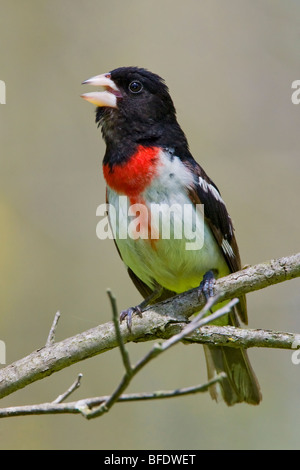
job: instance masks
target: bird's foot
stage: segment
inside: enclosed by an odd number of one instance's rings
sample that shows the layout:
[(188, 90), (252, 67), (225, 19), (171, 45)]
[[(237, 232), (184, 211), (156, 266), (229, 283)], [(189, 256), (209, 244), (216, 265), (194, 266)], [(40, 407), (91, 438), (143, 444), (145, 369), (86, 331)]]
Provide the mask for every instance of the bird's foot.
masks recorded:
[(120, 323), (124, 320), (126, 319), (127, 323), (128, 330), (131, 332), (132, 320), (132, 316), (135, 314), (142, 318), (142, 313), (150, 303), (154, 303), (160, 296), (163, 290), (162, 286), (158, 286), (149, 296), (138, 305), (134, 307), (131, 307), (127, 309), (122, 311), (119, 318), (120, 319)]
[(140, 317), (142, 317), (142, 309), (140, 305), (136, 305), (138, 306), (128, 308), (128, 309), (121, 311), (119, 319), (120, 319), (120, 323), (126, 319), (128, 329), (131, 333), (132, 320), (132, 316), (135, 314), (139, 316)]
[(216, 281), (214, 273), (212, 269), (204, 274), (203, 279), (200, 284), (198, 290), (198, 298), (200, 299), (201, 294), (203, 294), (207, 302), (211, 297), (215, 296), (214, 295), (214, 289)]

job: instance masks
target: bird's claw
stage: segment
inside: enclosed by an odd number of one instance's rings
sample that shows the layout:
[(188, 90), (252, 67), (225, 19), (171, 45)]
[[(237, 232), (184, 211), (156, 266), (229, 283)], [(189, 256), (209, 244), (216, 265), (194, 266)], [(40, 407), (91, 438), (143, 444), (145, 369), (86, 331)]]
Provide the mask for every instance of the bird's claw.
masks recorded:
[(203, 277), (203, 279), (200, 284), (199, 286), (198, 293), (199, 300), (202, 293), (207, 301), (212, 297), (214, 296), (214, 289), (216, 281), (215, 278), (213, 271), (208, 271)]
[(132, 320), (132, 316), (135, 314), (139, 316), (140, 317), (142, 317), (142, 310), (139, 305), (135, 307), (131, 307), (127, 309), (122, 311), (119, 318), (120, 319), (120, 323), (126, 319), (128, 329), (131, 333)]

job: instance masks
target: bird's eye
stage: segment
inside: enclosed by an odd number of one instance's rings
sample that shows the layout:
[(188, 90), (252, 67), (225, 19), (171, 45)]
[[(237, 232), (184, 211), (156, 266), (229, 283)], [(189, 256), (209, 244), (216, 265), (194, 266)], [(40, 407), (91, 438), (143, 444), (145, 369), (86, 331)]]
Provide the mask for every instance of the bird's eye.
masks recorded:
[(138, 93), (142, 91), (143, 87), (142, 83), (138, 81), (132, 81), (129, 85), (129, 90), (133, 93)]

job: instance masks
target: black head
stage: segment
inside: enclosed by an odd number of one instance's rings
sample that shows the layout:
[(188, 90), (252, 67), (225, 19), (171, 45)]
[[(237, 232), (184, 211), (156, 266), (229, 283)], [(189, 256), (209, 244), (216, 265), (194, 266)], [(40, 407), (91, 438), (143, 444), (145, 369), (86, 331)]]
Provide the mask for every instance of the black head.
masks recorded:
[(102, 133), (108, 147), (117, 147), (127, 149), (127, 147), (141, 144), (146, 146), (156, 145), (170, 147), (176, 147), (177, 140), (187, 149), (187, 141), (176, 119), (176, 111), (167, 86), (161, 77), (145, 69), (136, 67), (120, 67), (108, 73), (94, 77), (84, 82), (87, 84), (105, 86), (105, 92), (88, 93), (81, 96), (97, 106), (96, 113), (96, 122), (102, 127)]
[(118, 100), (118, 111), (133, 121), (140, 121), (151, 124), (162, 119), (174, 119), (176, 114), (175, 108), (167, 87), (163, 79), (157, 75), (141, 68), (133, 67), (124, 67), (113, 70), (110, 74), (111, 79), (117, 86), (120, 91), (121, 96)]

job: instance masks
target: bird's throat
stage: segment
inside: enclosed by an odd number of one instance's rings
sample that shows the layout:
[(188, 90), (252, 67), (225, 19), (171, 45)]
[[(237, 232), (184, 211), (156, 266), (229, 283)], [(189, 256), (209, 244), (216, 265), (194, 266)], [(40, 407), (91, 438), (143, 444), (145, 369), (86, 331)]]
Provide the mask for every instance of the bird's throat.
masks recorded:
[(150, 184), (157, 173), (159, 162), (159, 153), (161, 149), (157, 147), (146, 147), (139, 145), (135, 153), (129, 158), (114, 165), (104, 164), (103, 169), (104, 176), (108, 186), (119, 194), (123, 194), (131, 198), (137, 198)]

